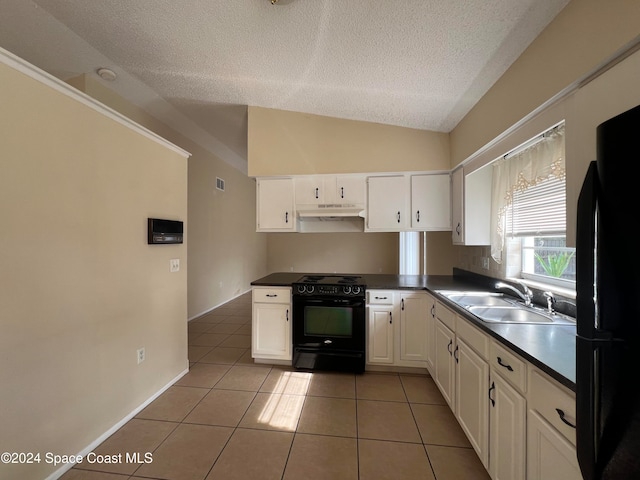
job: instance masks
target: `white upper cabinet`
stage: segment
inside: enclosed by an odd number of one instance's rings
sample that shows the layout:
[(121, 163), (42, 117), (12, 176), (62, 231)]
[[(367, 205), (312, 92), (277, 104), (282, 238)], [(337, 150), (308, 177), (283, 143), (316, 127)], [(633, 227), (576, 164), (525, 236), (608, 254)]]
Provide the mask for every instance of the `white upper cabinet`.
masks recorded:
[(487, 166), (468, 173), (461, 167), (452, 173), (451, 197), (452, 201), (452, 239), (454, 244), (463, 245), (490, 245), (491, 199), (492, 177), (492, 168)]
[(363, 206), (365, 202), (365, 177), (358, 175), (346, 175), (342, 176), (328, 175), (314, 175), (314, 176), (295, 177), (295, 201), (296, 205), (319, 205), (323, 204), (346, 205), (359, 205)]
[(294, 202), (294, 188), (293, 179), (289, 178), (267, 178), (263, 179), (258, 179), (256, 183), (257, 193), (256, 197), (257, 203), (257, 231), (274, 231), (291, 232), (295, 231)]
[(295, 201), (296, 205), (315, 205), (327, 203), (323, 200), (327, 195), (327, 191), (331, 186), (330, 178), (335, 181), (335, 177), (313, 176), (306, 177), (295, 177)]
[(364, 205), (366, 196), (366, 181), (364, 176), (350, 176), (337, 176), (335, 184), (336, 188), (335, 192), (336, 204), (347, 204)]
[(425, 231), (442, 231), (451, 230), (451, 191), (450, 186), (451, 182), (449, 174), (427, 174), (423, 175), (411, 175), (411, 227), (414, 230)]
[(367, 182), (367, 197), (368, 203), (367, 207), (366, 230), (371, 231), (400, 231), (407, 230), (409, 225), (408, 217), (409, 207), (409, 184), (408, 177), (403, 175), (397, 175), (395, 176), (376, 176), (368, 177)]
[(459, 168), (451, 174), (451, 204), (452, 210), (451, 214), (452, 220), (452, 240), (454, 244), (464, 244), (464, 223), (463, 219), (464, 215), (464, 194), (463, 190), (464, 180), (464, 173), (462, 168)]

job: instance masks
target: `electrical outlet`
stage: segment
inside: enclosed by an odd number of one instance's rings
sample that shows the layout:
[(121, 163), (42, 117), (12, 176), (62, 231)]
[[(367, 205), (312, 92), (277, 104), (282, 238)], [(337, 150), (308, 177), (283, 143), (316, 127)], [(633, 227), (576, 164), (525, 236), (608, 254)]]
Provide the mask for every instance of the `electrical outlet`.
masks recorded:
[(170, 272), (175, 273), (173, 272), (178, 272), (180, 269), (180, 260), (178, 259), (171, 259), (170, 262)]
[(145, 359), (145, 348), (143, 347), (137, 350), (137, 362), (138, 364), (142, 363)]
[(489, 258), (487, 257), (482, 257), (482, 268), (486, 270), (490, 269), (489, 268)]

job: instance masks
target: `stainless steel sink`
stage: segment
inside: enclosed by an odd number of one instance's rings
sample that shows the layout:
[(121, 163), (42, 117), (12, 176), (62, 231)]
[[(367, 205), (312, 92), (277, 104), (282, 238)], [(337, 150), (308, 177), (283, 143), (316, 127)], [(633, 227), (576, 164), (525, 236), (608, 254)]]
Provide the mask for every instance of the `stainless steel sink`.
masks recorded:
[(456, 303), (464, 307), (479, 306), (514, 306), (516, 301), (507, 299), (502, 293), (483, 292), (440, 291), (440, 293)]
[(534, 306), (527, 306), (512, 297), (506, 296), (501, 293), (482, 291), (456, 291), (440, 290), (439, 293), (462, 307), (483, 321), (490, 323), (539, 324), (551, 324), (566, 325), (575, 324), (575, 320), (561, 314), (550, 314), (544, 309)]
[(485, 322), (496, 323), (544, 324), (573, 324), (572, 320), (568, 317), (558, 314), (547, 314), (546, 312), (528, 307), (512, 305), (508, 307), (502, 306), (472, 306), (468, 308), (469, 312), (475, 315)]

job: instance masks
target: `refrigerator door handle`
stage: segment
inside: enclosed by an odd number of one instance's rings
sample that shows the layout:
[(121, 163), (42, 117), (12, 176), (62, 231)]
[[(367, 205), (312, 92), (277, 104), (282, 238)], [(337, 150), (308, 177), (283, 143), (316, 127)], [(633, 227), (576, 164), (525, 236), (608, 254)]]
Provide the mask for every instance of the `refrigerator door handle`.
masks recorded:
[(594, 161), (590, 163), (578, 200), (577, 209), (576, 238), (576, 249), (579, 253), (576, 259), (577, 281), (576, 289), (579, 293), (576, 304), (579, 321), (577, 325), (577, 335), (589, 339), (596, 339), (596, 322), (595, 297), (596, 293), (595, 282), (597, 273), (596, 268), (596, 247), (598, 190), (597, 163)]

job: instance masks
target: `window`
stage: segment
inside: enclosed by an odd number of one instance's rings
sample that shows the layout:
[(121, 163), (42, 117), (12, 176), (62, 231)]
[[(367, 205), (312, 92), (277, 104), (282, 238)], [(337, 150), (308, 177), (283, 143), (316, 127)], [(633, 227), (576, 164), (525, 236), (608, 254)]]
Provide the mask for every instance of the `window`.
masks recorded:
[[(523, 278), (570, 288), (575, 286), (575, 250), (566, 247), (566, 181), (564, 157), (564, 125), (559, 125), (498, 161), (494, 163), (492, 202), (492, 257), (500, 263), (506, 258), (506, 273), (508, 277)], [(506, 256), (502, 255), (506, 246)]]

